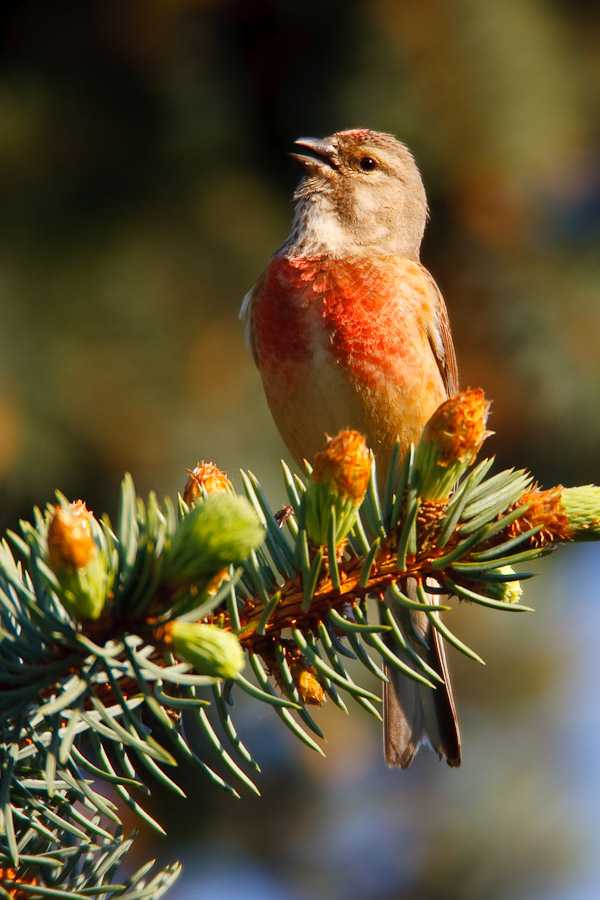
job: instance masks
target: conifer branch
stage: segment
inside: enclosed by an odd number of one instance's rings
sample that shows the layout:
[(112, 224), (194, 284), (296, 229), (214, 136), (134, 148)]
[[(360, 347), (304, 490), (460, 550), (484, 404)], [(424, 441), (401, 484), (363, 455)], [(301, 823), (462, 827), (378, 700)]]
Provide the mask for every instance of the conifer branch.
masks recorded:
[[(95, 518), (80, 500), (70, 504), (63, 496), (0, 544), (0, 897), (85, 897), (111, 884), (111, 896), (159, 897), (178, 874), (174, 865), (151, 877), (145, 869), (121, 884), (116, 873), (131, 840), (123, 835), (117, 805), (98, 788), (99, 781), (152, 828), (163, 830), (143, 807), (147, 771), (176, 793), (185, 792), (175, 775), (180, 758), (193, 762), (215, 783), (236, 796), (241, 788), (257, 791), (253, 778), (259, 767), (238, 732), (232, 712), (232, 698), (238, 690), (271, 707), (299, 739), (320, 753), (323, 735), (313, 712), (327, 697), (346, 712), (345, 694), (377, 718), (379, 698), (370, 687), (373, 674), (383, 681), (382, 661), (434, 690), (440, 678), (428, 665), (409, 613), (423, 611), (442, 637), (476, 661), (482, 659), (447, 626), (455, 598), (497, 610), (523, 612), (521, 581), (530, 576), (513, 568), (547, 554), (558, 543), (600, 539), (600, 487), (539, 489), (527, 472), (510, 470), (490, 475), (492, 460), (475, 461), (486, 433), (488, 404), (481, 391), (467, 391), (444, 403), (431, 419), (418, 446), (400, 461), (397, 449), (381, 486), (371, 454), (358, 433), (345, 431), (329, 440), (304, 479), (283, 468), (289, 506), (273, 512), (253, 474), (242, 473), (245, 498), (236, 495), (228, 478), (210, 463), (194, 468), (178, 504), (138, 499), (130, 476), (123, 480), (117, 523)], [(182, 722), (193, 713), (221, 763), (217, 772), (189, 742)], [(347, 660), (361, 663), (369, 686), (362, 685)]]

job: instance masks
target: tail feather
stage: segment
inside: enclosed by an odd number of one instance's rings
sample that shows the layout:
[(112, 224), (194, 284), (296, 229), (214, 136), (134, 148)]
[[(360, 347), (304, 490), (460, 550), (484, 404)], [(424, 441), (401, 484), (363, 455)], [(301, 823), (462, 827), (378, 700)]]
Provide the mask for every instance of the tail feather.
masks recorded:
[[(385, 671), (390, 683), (385, 684), (383, 696), (384, 748), (386, 762), (390, 766), (409, 767), (420, 745), (426, 743), (453, 768), (461, 764), (461, 743), (454, 700), (442, 638), (423, 613), (410, 612), (412, 626), (423, 641), (419, 648), (424, 659), (442, 679), (435, 689), (419, 684), (396, 669), (386, 666)], [(409, 594), (414, 592), (414, 586), (409, 586)], [(398, 648), (394, 646), (394, 652), (399, 655)]]

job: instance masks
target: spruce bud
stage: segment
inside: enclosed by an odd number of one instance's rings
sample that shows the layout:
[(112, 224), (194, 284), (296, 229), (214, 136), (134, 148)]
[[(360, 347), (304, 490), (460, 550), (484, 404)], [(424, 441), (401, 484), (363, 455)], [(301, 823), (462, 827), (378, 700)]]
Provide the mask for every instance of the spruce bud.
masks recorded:
[(434, 413), (426, 425), (415, 453), (415, 464), (418, 492), (423, 499), (434, 501), (446, 499), (451, 493), (458, 481), (475, 459), (486, 437), (493, 433), (485, 430), (490, 404), (486, 399), (482, 389), (468, 389), (443, 402)]
[(170, 624), (168, 640), (176, 656), (190, 663), (198, 674), (219, 678), (236, 678), (244, 668), (245, 658), (243, 649), (238, 639), (232, 632), (224, 630), (214, 625), (175, 621)]
[(328, 440), (325, 449), (316, 454), (310, 482), (302, 498), (301, 516), (308, 535), (314, 545), (327, 545), (332, 515), (335, 515), (336, 523), (335, 545), (343, 542), (356, 521), (357, 511), (365, 496), (371, 472), (371, 456), (363, 436), (356, 431), (344, 430)]
[(183, 499), (188, 506), (192, 506), (207, 494), (223, 492), (230, 490), (232, 485), (226, 474), (217, 467), (214, 463), (201, 461), (193, 470), (188, 469), (188, 478), (184, 490)]
[(55, 574), (61, 588), (60, 599), (69, 612), (77, 618), (98, 619), (104, 607), (107, 595), (109, 579), (106, 562), (92, 536), (92, 525), (93, 515), (88, 511), (84, 502), (76, 501), (68, 507), (56, 506), (49, 524), (47, 537), (49, 566)]

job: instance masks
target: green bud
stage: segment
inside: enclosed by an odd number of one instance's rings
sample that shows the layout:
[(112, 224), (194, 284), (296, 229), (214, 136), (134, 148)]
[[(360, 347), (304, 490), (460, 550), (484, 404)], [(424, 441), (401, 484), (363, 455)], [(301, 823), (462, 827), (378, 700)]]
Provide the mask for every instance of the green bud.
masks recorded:
[(216, 493), (210, 495), (200, 504), (191, 509), (179, 523), (163, 556), (162, 581), (167, 582), (184, 583), (202, 579), (209, 579), (226, 566), (244, 560), (264, 539), (264, 531), (250, 503), (244, 498), (224, 493)]
[(176, 621), (171, 624), (170, 635), (172, 647), (176, 656), (190, 663), (198, 674), (219, 678), (236, 678), (244, 668), (245, 660), (243, 648), (235, 635), (216, 626), (199, 623), (187, 623)]
[(585, 485), (568, 488), (564, 488), (562, 494), (562, 505), (563, 511), (567, 518), (572, 532), (571, 538), (576, 541), (595, 540), (600, 539), (600, 487), (595, 485)]
[(61, 601), (67, 610), (75, 617), (79, 619), (98, 619), (103, 611), (109, 589), (110, 578), (107, 572), (106, 560), (103, 553), (98, 553), (90, 560), (85, 569), (66, 569), (60, 570), (55, 573), (61, 588), (59, 594)]
[(357, 515), (357, 507), (350, 498), (341, 496), (331, 489), (329, 484), (309, 484), (302, 497), (299, 517), (312, 543), (317, 546), (323, 546), (327, 544), (331, 518), (335, 512), (336, 526), (335, 545), (340, 544), (345, 538), (354, 525)]
[[(486, 583), (485, 588), (485, 594), (491, 599), (500, 601), (509, 604), (520, 603), (523, 592), (520, 582), (515, 580), (503, 581)], [(515, 575), (515, 571), (512, 566), (506, 565), (494, 570), (497, 574)]]

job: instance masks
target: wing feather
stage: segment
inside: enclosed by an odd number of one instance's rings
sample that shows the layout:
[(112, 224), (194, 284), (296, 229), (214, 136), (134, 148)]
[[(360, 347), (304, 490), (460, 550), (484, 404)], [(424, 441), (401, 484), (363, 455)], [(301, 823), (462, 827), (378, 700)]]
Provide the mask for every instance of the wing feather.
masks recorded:
[(432, 297), (434, 301), (435, 313), (433, 326), (429, 334), (430, 345), (436, 359), (448, 396), (454, 396), (459, 390), (458, 368), (447, 309), (441, 293), (432, 276), (424, 267), (420, 266), (429, 283)]
[(255, 299), (260, 291), (266, 276), (266, 271), (260, 277), (256, 283), (244, 296), (239, 313), (239, 317), (245, 328), (245, 338), (247, 346), (251, 352), (255, 363), (258, 367), (258, 356), (254, 331), (253, 310)]

